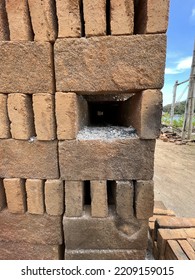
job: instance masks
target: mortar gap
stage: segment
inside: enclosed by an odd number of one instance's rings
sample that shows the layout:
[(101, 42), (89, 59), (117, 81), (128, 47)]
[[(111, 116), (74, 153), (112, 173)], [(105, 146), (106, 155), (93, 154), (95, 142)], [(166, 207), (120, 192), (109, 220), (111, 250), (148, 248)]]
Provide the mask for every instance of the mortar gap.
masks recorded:
[(88, 181), (84, 181), (84, 205), (91, 205), (91, 196), (90, 192), (91, 194), (90, 189), (90, 181), (86, 180)]
[(111, 19), (111, 7), (110, 0), (106, 0), (106, 33), (107, 35), (111, 35), (111, 21), (110, 23)]
[(85, 37), (85, 26), (84, 13), (83, 0), (80, 0), (79, 5), (80, 10), (80, 14), (81, 28), (81, 37)]
[(136, 180), (132, 180), (133, 188), (133, 209), (134, 215), (136, 218)]
[(115, 185), (114, 181), (112, 181), (108, 180), (107, 183), (107, 194), (108, 206), (112, 205), (116, 205), (116, 198)]

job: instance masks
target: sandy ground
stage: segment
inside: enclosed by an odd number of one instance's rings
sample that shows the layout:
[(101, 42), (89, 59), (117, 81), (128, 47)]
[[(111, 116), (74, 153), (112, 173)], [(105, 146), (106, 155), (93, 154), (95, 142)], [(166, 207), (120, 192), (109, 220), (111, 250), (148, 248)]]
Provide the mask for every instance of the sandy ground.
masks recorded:
[(195, 144), (187, 145), (177, 145), (173, 143), (168, 142), (164, 142), (161, 140), (157, 140), (156, 147), (155, 156), (154, 179), (154, 186), (155, 200), (160, 200), (164, 203), (166, 207), (174, 211), (178, 217), (195, 217)]

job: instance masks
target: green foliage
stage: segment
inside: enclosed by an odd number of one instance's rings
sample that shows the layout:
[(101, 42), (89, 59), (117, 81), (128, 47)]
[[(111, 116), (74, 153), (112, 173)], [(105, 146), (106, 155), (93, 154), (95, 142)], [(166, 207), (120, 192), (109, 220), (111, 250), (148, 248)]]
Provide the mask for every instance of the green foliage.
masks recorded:
[[(180, 128), (184, 127), (183, 126), (184, 119), (184, 115), (180, 115), (178, 119), (177, 120), (173, 120), (173, 127)], [(166, 113), (163, 114), (162, 118), (161, 123), (169, 126), (170, 124), (170, 114), (166, 112)], [(195, 115), (193, 118), (193, 127), (195, 127)]]
[(170, 125), (170, 114), (167, 112), (165, 112), (162, 116), (162, 118), (161, 123), (166, 125)]
[[(185, 112), (185, 107), (186, 101), (181, 101), (183, 102), (176, 103), (175, 106), (174, 113), (180, 115), (184, 114)], [(171, 109), (171, 104), (169, 104), (163, 107), (163, 111), (166, 112), (170, 113)]]

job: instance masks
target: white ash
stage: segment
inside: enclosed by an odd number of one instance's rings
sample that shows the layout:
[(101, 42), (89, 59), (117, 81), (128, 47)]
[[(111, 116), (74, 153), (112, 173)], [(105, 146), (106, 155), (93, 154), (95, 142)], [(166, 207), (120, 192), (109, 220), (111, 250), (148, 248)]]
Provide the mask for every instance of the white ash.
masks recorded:
[(89, 127), (85, 127), (81, 130), (79, 132), (77, 136), (77, 140), (100, 140), (119, 139), (134, 138), (138, 138), (138, 137), (135, 130), (132, 126), (128, 127), (118, 126), (107, 126), (91, 127), (87, 126)]

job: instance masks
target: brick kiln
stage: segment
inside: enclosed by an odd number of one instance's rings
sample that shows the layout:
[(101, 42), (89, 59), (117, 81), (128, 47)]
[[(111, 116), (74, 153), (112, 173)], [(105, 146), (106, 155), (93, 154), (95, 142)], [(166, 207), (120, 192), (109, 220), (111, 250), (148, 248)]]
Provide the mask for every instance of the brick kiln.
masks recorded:
[(0, 259), (144, 259), (147, 246), (148, 221), (153, 209), (153, 172), (155, 140), (159, 133), (161, 112), (161, 90), (163, 83), (166, 48), (166, 32), (168, 20), (169, 0), (163, 0), (38, 0), (0, 0), (0, 163)]

